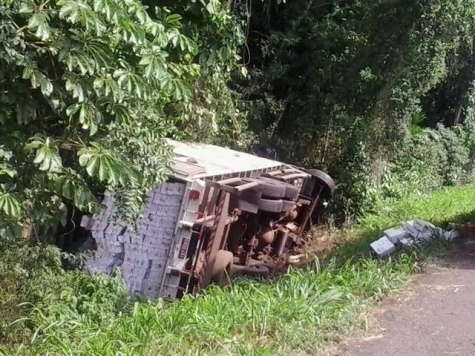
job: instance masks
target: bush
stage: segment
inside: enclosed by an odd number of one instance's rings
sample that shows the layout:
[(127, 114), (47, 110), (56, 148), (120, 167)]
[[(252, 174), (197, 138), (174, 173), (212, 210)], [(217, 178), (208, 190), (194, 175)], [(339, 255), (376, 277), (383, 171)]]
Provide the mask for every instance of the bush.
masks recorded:
[[(350, 223), (358, 219), (361, 215), (377, 211), (383, 202), (388, 200), (395, 201), (411, 195), (424, 195), (446, 186), (454, 186), (470, 184), (474, 182), (475, 154), (475, 115), (466, 118), (463, 124), (449, 128), (439, 124), (434, 128), (415, 131), (407, 134), (406, 138), (393, 149), (391, 156), (377, 159), (379, 153), (372, 155), (370, 147), (364, 143), (368, 141), (367, 132), (363, 129), (355, 126), (348, 129), (339, 131), (337, 135), (342, 144), (333, 148), (337, 153), (329, 166), (321, 169), (327, 169), (337, 183), (336, 195), (331, 202), (331, 211), (337, 222), (344, 223)], [(313, 151), (318, 152), (318, 148)]]
[(451, 128), (447, 128), (439, 124), (435, 129), (426, 129), (421, 133), (409, 136), (397, 155), (391, 160), (383, 180), (382, 189), (380, 193), (382, 198), (389, 198), (398, 199), (409, 194), (425, 194), (445, 186), (454, 186), (473, 183), (474, 179), (473, 170), (475, 140), (475, 120), (467, 119), (463, 124)]
[(63, 253), (55, 246), (47, 245), (28, 246), (16, 241), (0, 239), (0, 282), (0, 339), (7, 345), (29, 343), (36, 330), (36, 324), (31, 316), (41, 310), (42, 317), (57, 322), (61, 319), (60, 315), (66, 315), (65, 308), (77, 315), (82, 315), (86, 314), (97, 322), (104, 320), (124, 309), (127, 301), (125, 288), (120, 278), (108, 278), (100, 276), (90, 276), (78, 271), (66, 271), (63, 266), (70, 256)]

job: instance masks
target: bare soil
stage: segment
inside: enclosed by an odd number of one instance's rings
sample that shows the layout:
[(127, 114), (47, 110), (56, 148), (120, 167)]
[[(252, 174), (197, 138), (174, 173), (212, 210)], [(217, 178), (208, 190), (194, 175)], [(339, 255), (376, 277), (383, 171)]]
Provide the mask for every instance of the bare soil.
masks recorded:
[(406, 289), (398, 294), (387, 298), (381, 302), (372, 317), (376, 319), (375, 327), (365, 335), (352, 338), (347, 340), (329, 354), (333, 356), (397, 356), (401, 355), (414, 356), (470, 356), (475, 355), (475, 240), (466, 240), (456, 244), (455, 252), (444, 258), (443, 267), (427, 267), (423, 273), (412, 281)]

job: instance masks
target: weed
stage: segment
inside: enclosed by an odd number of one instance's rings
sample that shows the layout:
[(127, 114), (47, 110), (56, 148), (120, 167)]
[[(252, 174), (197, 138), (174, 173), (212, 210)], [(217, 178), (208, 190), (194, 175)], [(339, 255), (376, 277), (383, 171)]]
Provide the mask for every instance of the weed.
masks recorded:
[[(429, 197), (409, 199), (387, 206), (376, 215), (366, 216), (358, 226), (344, 233), (346, 244), (327, 253), (325, 258), (315, 260), (300, 269), (292, 268), (286, 274), (269, 281), (238, 279), (224, 290), (213, 286), (198, 296), (188, 296), (178, 303), (169, 304), (163, 301), (143, 302), (127, 299), (120, 277), (110, 279), (97, 276), (90, 277), (76, 271), (67, 273), (60, 268), (57, 250), (44, 246), (32, 250), (12, 245), (3, 248), (1, 256), (7, 256), (0, 264), (0, 304), (0, 310), (4, 323), (0, 330), (4, 344), (0, 352), (9, 355), (38, 355), (43, 354), (68, 355), (242, 355), (314, 354), (354, 330), (368, 328), (365, 315), (372, 304), (400, 286), (409, 276), (420, 271), (420, 258), (428, 258), (447, 246), (438, 243), (438, 247), (405, 253), (385, 262), (372, 259), (368, 251), (368, 243), (380, 236), (383, 230), (408, 219), (421, 218), (442, 225), (450, 221), (465, 221), (474, 214), (475, 187), (445, 189)], [(10, 323), (15, 319), (19, 319), (15, 325)], [(29, 302), (18, 307), (19, 302)]]

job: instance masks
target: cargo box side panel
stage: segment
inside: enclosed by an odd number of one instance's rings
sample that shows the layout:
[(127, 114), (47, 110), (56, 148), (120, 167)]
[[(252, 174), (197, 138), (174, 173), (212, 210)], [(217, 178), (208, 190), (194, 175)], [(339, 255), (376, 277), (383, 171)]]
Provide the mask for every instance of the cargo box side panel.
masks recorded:
[(186, 185), (182, 183), (165, 183), (149, 194), (149, 199), (143, 211), (143, 218), (138, 222), (136, 232), (129, 226), (120, 221), (114, 222), (113, 219), (115, 212), (113, 196), (108, 195), (104, 200), (107, 208), (96, 217), (92, 229), (92, 235), (96, 241), (98, 250), (95, 258), (88, 263), (87, 268), (91, 273), (98, 272), (109, 274), (116, 268), (120, 268), (126, 285), (131, 295), (142, 294), (151, 299), (157, 298), (160, 285), (166, 266), (166, 262), (179, 213)]
[(176, 299), (178, 292), (181, 278), (180, 271), (183, 271), (188, 260), (188, 252), (192, 238), (193, 232), (192, 227), (197, 219), (202, 216), (199, 210), (205, 188), (205, 182), (201, 180), (194, 180), (185, 194), (184, 199), (182, 220), (177, 221), (176, 228), (167, 261), (167, 268), (162, 279), (159, 297), (166, 298)]

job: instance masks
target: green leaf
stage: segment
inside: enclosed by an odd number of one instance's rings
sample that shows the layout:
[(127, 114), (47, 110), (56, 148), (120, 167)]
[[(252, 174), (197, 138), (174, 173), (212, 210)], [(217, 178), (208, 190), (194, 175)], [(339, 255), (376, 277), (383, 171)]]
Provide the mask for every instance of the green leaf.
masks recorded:
[(22, 103), (18, 102), (16, 105), (17, 123), (21, 125), (30, 123), (32, 121), (36, 119), (36, 110), (35, 108), (31, 106), (27, 106)]
[(90, 212), (94, 212), (95, 208), (98, 204), (97, 200), (79, 173), (70, 168), (64, 168), (57, 172), (48, 175), (49, 181), (49, 185), (56, 194), (72, 201), (75, 206), (84, 211)]
[(66, 115), (70, 117), (76, 114), (80, 109), (80, 105), (78, 104), (73, 104), (68, 107), (67, 107), (66, 111)]
[(207, 4), (205, 0), (201, 0), (201, 3), (206, 6), (205, 7), (209, 14), (213, 15), (214, 14), (215, 14), (217, 9), (216, 8), (214, 2), (214, 0), (207, 0)]
[(190, 99), (192, 96), (192, 92), (188, 85), (182, 80), (178, 78), (172, 78), (168, 77), (162, 83), (163, 88), (167, 90), (173, 98), (177, 100)]
[(182, 16), (178, 14), (171, 14), (167, 16), (166, 15), (165, 21), (167, 25), (172, 26), (177, 28), (182, 26), (181, 25)]
[(153, 77), (158, 79), (162, 77), (166, 74), (166, 65), (165, 60), (167, 53), (159, 51), (158, 52), (147, 54), (149, 55), (144, 55), (139, 63), (139, 65), (145, 66), (145, 73), (144, 71), (145, 76), (149, 78)]
[(36, 9), (36, 7), (33, 1), (23, 1), (20, 6), (19, 13), (25, 14), (29, 14), (33, 13)]
[(156, 22), (152, 21), (154, 22), (148, 22), (145, 26), (145, 30), (152, 35), (155, 36), (155, 42), (159, 45), (164, 47), (166, 43), (165, 38), (165, 27), (160, 23)]
[(31, 152), (36, 149), (37, 149), (43, 145), (43, 142), (39, 140), (35, 141), (32, 141), (29, 143), (25, 145), (25, 149), (27, 152)]
[(86, 169), (87, 173), (92, 177), (96, 175), (99, 168), (99, 161), (98, 157), (94, 157), (94, 156), (90, 158), (89, 162), (87, 162)]
[(5, 161), (9, 161), (13, 156), (12, 151), (8, 150), (7, 151), (4, 147), (6, 146), (0, 146), (0, 158)]
[(44, 41), (48, 39), (50, 35), (50, 27), (48, 23), (48, 16), (46, 12), (44, 11), (38, 11), (33, 14), (30, 18), (28, 24), (28, 28), (32, 30), (36, 30), (35, 35)]
[(177, 45), (181, 34), (179, 32), (176, 28), (174, 28), (167, 32), (167, 37), (174, 47), (178, 46)]
[(108, 44), (100, 40), (92, 40), (92, 39), (84, 43), (84, 52), (88, 54), (94, 61), (97, 68), (100, 69), (106, 69), (110, 68), (111, 58), (113, 55), (108, 48)]
[(118, 15), (118, 8), (117, 3), (111, 0), (96, 0), (94, 3), (94, 11), (99, 12), (105, 14), (107, 20), (110, 21), (117, 23), (119, 22)]
[(114, 102), (119, 102), (123, 96), (123, 93), (119, 87), (119, 85), (116, 80), (109, 75), (105, 76), (101, 75), (95, 79), (93, 85), (96, 92), (99, 97), (103, 96), (107, 97), (112, 98)]
[[(80, 103), (85, 101), (85, 94), (82, 86), (77, 80), (77, 78), (69, 77), (71, 78), (66, 79), (65, 86), (66, 90), (72, 93), (73, 98), (76, 98)], [(68, 113), (67, 111), (67, 115), (70, 116), (71, 115), (71, 111)]]
[(78, 119), (81, 126), (83, 130), (89, 130), (90, 137), (96, 134), (99, 126), (103, 119), (102, 114), (94, 104), (87, 102), (82, 103), (74, 104), (70, 106), (66, 109), (66, 113), (72, 120), (78, 113)]
[(26, 151), (29, 152), (36, 150), (36, 154), (33, 163), (39, 166), (40, 171), (56, 171), (62, 167), (62, 161), (59, 152), (58, 148), (52, 139), (48, 137), (46, 138), (37, 137), (25, 146)]
[(124, 105), (116, 104), (117, 105), (113, 105), (109, 108), (109, 112), (114, 115), (118, 123), (130, 123), (131, 121), (131, 116), (128, 108)]
[(0, 163), (0, 176), (5, 175), (9, 176), (10, 178), (14, 178), (18, 173), (11, 165), (3, 163)]
[(51, 82), (44, 74), (37, 70), (34, 70), (31, 76), (31, 83), (33, 88), (37, 88), (39, 87), (41, 88), (41, 92), (46, 96), (50, 96), (52, 94), (53, 90), (53, 85)]
[(94, 59), (87, 55), (83, 53), (83, 49), (80, 50), (77, 48), (73, 49), (70, 49), (69, 52), (64, 55), (62, 62), (66, 64), (69, 71), (73, 71), (78, 68), (83, 76), (87, 74), (93, 75), (96, 69), (99, 70)]
[(120, 87), (124, 90), (130, 95), (135, 95), (139, 98), (145, 98), (145, 85), (143, 81), (142, 77), (135, 73), (126, 69), (119, 69), (114, 72), (114, 77), (118, 78), (117, 81)]
[(33, 163), (38, 164), (42, 163), (45, 159), (47, 154), (47, 150), (44, 149), (44, 146), (40, 146), (42, 147), (38, 149), (36, 153), (36, 156), (33, 162)]
[(94, 30), (96, 35), (102, 35), (107, 28), (100, 17), (98, 17), (95, 11), (86, 3), (82, 1), (64, 0), (60, 0), (59, 3), (61, 6), (59, 13), (60, 18), (64, 19), (73, 24), (79, 23), (88, 31)]
[(22, 211), (21, 201), (19, 199), (12, 191), (12, 188), (8, 189), (5, 185), (0, 185), (0, 211), (4, 213), (5, 215), (15, 217), (19, 217)]
[(151, 21), (151, 20), (144, 8), (138, 8), (136, 12), (136, 16), (139, 21), (139, 22), (143, 24), (148, 22)]
[(114, 155), (109, 151), (95, 144), (91, 147), (82, 149), (78, 152), (79, 162), (81, 166), (85, 168), (88, 175), (112, 186), (127, 185), (136, 186), (138, 182), (138, 174), (131, 166), (120, 158)]

